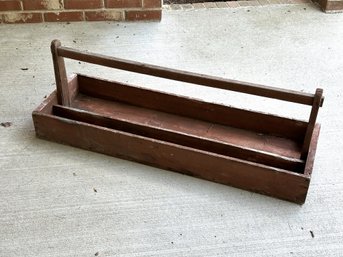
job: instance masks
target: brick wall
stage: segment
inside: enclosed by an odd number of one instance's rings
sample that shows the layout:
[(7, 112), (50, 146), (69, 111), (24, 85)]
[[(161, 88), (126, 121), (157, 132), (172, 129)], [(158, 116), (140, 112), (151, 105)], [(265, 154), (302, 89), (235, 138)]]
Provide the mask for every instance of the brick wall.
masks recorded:
[(126, 20), (130, 21), (143, 20), (161, 20), (161, 0), (0, 0), (0, 23), (27, 23), (50, 22), (93, 21), (113, 20), (117, 21)]
[(343, 0), (320, 0), (318, 1), (324, 11), (328, 13), (339, 12), (343, 12)]

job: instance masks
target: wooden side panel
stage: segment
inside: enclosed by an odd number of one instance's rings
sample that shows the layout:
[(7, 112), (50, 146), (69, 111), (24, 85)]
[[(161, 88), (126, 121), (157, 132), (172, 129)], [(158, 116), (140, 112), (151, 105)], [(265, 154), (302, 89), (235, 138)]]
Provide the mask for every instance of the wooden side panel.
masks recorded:
[(149, 124), (136, 122), (136, 121), (123, 120), (115, 116), (111, 117), (102, 115), (96, 113), (58, 105), (53, 105), (53, 114), (57, 116), (77, 121), (79, 121), (103, 127), (113, 129), (163, 141), (177, 144), (226, 156), (263, 164), (274, 167), (300, 173), (304, 173), (304, 162), (301, 160), (287, 157), (265, 151), (254, 150), (254, 149), (245, 147), (241, 145), (236, 145), (201, 136), (195, 135), (191, 133), (183, 133), (178, 130), (172, 130), (161, 127), (156, 127)]
[(175, 171), (197, 177), (227, 185), (264, 194), (286, 200), (301, 204), (305, 200), (309, 183), (309, 178), (303, 175), (290, 172), (228, 157), (174, 144), (135, 135), (71, 120), (37, 112), (34, 112), (33, 117), (37, 136), (41, 138), (77, 147), (105, 154), (139, 162), (161, 168)]
[(118, 101), (156, 110), (180, 115), (243, 129), (254, 131), (257, 133), (263, 133), (293, 139), (302, 142), (306, 131), (307, 123), (302, 121), (294, 120), (266, 114), (234, 108), (216, 104), (208, 103), (189, 98), (135, 87), (120, 83), (97, 79), (79, 75), (79, 87), (80, 93), (109, 100)]

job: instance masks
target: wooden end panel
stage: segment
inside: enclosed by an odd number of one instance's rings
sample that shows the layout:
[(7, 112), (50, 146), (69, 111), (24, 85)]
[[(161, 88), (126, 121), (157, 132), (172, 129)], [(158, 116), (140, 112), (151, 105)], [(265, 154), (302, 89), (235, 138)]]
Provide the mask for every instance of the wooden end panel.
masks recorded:
[(305, 165), (305, 169), (304, 174), (309, 177), (311, 176), (313, 169), (313, 168), (317, 147), (320, 131), (321, 124), (317, 123), (314, 128), (313, 133), (313, 135), (311, 139), (309, 150), (306, 161)]
[(164, 169), (171, 170), (208, 180), (219, 183), (267, 195), (301, 204), (305, 201), (306, 196), (309, 183), (309, 178), (306, 176), (250, 162), (243, 161), (182, 146), (118, 131), (54, 116), (37, 113), (34, 118), (37, 136), (41, 138), (105, 154), (139, 162)]
[(79, 92), (78, 80), (78, 76), (77, 74), (73, 74), (68, 77), (68, 85), (69, 93), (71, 101), (72, 102), (75, 98)]
[[(46, 96), (46, 97), (42, 103), (33, 111), (33, 114), (39, 112), (39, 113), (52, 114), (52, 106), (58, 104), (58, 99), (57, 92), (55, 89), (50, 95)], [(74, 99), (78, 93), (78, 75), (76, 74), (72, 74), (72, 75), (68, 77), (68, 88), (70, 92), (71, 99)]]
[(41, 128), (42, 130), (46, 129), (44, 123), (41, 123), (37, 121), (41, 120), (41, 117), (45, 115), (51, 115), (53, 111), (53, 106), (57, 104), (58, 102), (57, 91), (55, 90), (48, 96), (46, 98), (32, 113), (32, 118), (35, 129), (36, 135), (39, 136)]
[(193, 118), (224, 125), (248, 130), (266, 134), (274, 135), (295, 140), (302, 142), (306, 132), (307, 124), (306, 122), (290, 119), (262, 113), (244, 110), (217, 104), (208, 103), (193, 99), (165, 93), (140, 88), (120, 83), (92, 78), (83, 75), (79, 75), (79, 87), (80, 93), (109, 100), (122, 102), (142, 107)]
[(51, 114), (52, 112), (52, 108), (54, 104), (55, 106), (58, 102), (57, 93), (55, 89), (49, 96), (48, 95), (45, 99), (33, 112), (32, 115), (37, 114)]

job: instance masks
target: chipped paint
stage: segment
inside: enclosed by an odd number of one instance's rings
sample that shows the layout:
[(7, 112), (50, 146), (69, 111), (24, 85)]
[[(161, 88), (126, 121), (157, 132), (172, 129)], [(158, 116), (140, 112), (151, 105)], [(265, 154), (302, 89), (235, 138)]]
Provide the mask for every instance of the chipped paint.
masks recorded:
[(107, 20), (121, 20), (122, 16), (121, 12), (117, 11), (106, 11), (104, 14), (104, 18)]
[(4, 22), (7, 23), (15, 23), (20, 21), (22, 22), (26, 22), (28, 20), (32, 19), (33, 15), (32, 14), (28, 14), (12, 13), (6, 13), (8, 14), (4, 14), (3, 19)]
[(42, 0), (41, 3), (45, 8), (50, 10), (61, 9), (63, 7), (62, 2), (61, 0)]

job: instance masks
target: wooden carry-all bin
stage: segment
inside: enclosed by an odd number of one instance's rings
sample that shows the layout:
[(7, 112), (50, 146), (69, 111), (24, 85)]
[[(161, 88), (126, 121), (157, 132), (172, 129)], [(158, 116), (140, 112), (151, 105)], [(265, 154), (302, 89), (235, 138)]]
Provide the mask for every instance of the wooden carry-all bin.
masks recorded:
[[(57, 88), (32, 114), (36, 133), (39, 138), (53, 141), (174, 171), (231, 186), (302, 204), (305, 200), (309, 186), (320, 128), (316, 121), (319, 108), (323, 103), (322, 89), (317, 89), (315, 94), (311, 94), (257, 85), (155, 66), (76, 50), (61, 46), (60, 42), (56, 40), (51, 44)], [(312, 106), (308, 122), (206, 102), (185, 97), (136, 87), (113, 81), (109, 81), (78, 74), (67, 77), (63, 58), (68, 58), (137, 73), (233, 91)]]

